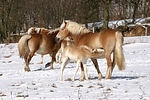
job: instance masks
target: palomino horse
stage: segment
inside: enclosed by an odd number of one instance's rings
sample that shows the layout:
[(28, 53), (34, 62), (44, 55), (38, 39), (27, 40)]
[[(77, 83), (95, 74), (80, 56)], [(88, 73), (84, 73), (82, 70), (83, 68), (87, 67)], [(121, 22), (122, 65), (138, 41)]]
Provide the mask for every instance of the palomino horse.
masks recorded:
[(55, 56), (60, 47), (60, 43), (56, 43), (55, 38), (57, 34), (59, 31), (59, 29), (52, 31), (49, 33), (44, 35), (40, 34), (28, 34), (21, 37), (18, 43), (18, 48), (20, 57), (23, 58), (24, 58), (26, 66), (24, 68), (25, 71), (30, 71), (29, 64), (29, 63), (35, 52), (42, 55), (48, 54), (52, 57), (52, 61), (50, 62), (52, 62), (50, 66), (50, 69), (53, 69), (53, 63), (55, 60)]
[[(47, 34), (51, 31), (49, 29), (36, 27), (32, 27), (28, 29), (27, 34)], [(43, 62), (43, 56), (45, 55), (41, 55), (41, 59), (40, 64), (44, 63)]]
[[(121, 70), (125, 69), (125, 60), (122, 46), (123, 44), (123, 37), (121, 32), (111, 29), (107, 29), (102, 31), (98, 33), (93, 33), (91, 32), (86, 28), (82, 26), (75, 22), (71, 21), (63, 21), (63, 23), (61, 24), (59, 33), (56, 36), (56, 40), (58, 43), (61, 39), (62, 40), (68, 36), (70, 36), (72, 37), (74, 41), (76, 46), (86, 45), (91, 48), (98, 49), (104, 49), (105, 55), (105, 57), (107, 61), (107, 70), (105, 78), (108, 79), (110, 79), (112, 75), (113, 70), (116, 63), (117, 63), (119, 70)], [(102, 75), (99, 69), (97, 61), (95, 57), (90, 57), (94, 59), (92, 60), (95, 65), (96, 70), (97, 68), (98, 75), (98, 79), (101, 79), (102, 77)], [(113, 60), (111, 59), (111, 55), (113, 52)]]
[(96, 57), (100, 58), (98, 57), (104, 58), (104, 51), (105, 50), (101, 49), (98, 51), (88, 47), (89, 46), (83, 45), (82, 45), (78, 47), (74, 46), (76, 45), (71, 44), (71, 45), (66, 46), (64, 49), (62, 56), (61, 72), (60, 77), (61, 82), (63, 79), (63, 71), (65, 67), (69, 62), (71, 60), (75, 60), (77, 64), (76, 65), (76, 69), (74, 75), (72, 79), (73, 82), (75, 78), (75, 77), (81, 63), (83, 64), (84, 71), (83, 69), (81, 72), (80, 82), (81, 81), (85, 80), (84, 79), (84, 75), (85, 75), (85, 79), (88, 80), (87, 70), (86, 67), (86, 63), (88, 58)]

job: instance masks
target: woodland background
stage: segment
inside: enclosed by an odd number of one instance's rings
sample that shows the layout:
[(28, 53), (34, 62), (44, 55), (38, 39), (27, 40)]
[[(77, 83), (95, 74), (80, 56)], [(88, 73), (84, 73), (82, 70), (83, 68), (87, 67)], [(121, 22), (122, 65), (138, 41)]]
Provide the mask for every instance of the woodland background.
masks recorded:
[[(109, 21), (118, 20), (131, 19), (133, 20), (129, 23), (136, 24), (135, 19), (138, 18), (145, 18), (150, 16), (150, 0), (0, 0), (0, 42), (4, 42), (5, 39), (9, 39), (12, 34), (19, 34), (19, 36), (21, 32), (26, 32), (30, 27), (34, 26), (39, 27), (43, 27), (47, 28), (52, 29), (59, 27), (62, 22), (63, 19), (66, 19), (76, 21), (76, 22), (85, 24), (87, 27), (88, 23), (101, 22), (103, 23), (103, 28), (108, 28), (108, 23)], [(129, 24), (128, 21), (127, 24)]]

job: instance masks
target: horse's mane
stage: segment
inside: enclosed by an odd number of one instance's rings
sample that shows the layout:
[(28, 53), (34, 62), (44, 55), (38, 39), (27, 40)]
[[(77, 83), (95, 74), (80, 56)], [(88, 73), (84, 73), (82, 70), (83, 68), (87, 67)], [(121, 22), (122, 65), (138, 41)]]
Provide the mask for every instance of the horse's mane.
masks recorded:
[(48, 34), (58, 33), (60, 29), (61, 28), (58, 28), (51, 30)]
[(34, 31), (36, 27), (30, 27), (27, 32), (27, 34), (33, 34), (33, 30)]
[(27, 32), (29, 34), (34, 34), (35, 31), (36, 34), (40, 34), (40, 32), (44, 30), (49, 30), (45, 28), (34, 27), (30, 27)]
[(76, 23), (78, 22), (69, 21), (71, 20), (67, 20), (63, 21), (63, 22), (60, 27), (60, 29), (64, 29), (62, 28), (65, 27), (65, 23), (68, 23), (66, 25), (66, 29), (73, 34), (78, 34), (83, 33), (81, 34), (86, 33), (92, 32), (90, 30), (85, 27), (81, 24)]

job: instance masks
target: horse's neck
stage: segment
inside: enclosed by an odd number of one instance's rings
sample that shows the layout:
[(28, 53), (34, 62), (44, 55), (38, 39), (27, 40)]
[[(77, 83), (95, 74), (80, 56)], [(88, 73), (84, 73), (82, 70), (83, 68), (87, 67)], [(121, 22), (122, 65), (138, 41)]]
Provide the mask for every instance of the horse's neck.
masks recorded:
[[(84, 41), (85, 38), (86, 40), (86, 36), (94, 33), (88, 32), (90, 33), (78, 34), (70, 36), (73, 38), (73, 39), (75, 43), (75, 45), (80, 45), (81, 44), (82, 46), (82, 42), (80, 41)], [(83, 43), (83, 45), (84, 45), (84, 44)]]
[(75, 45), (77, 45), (80, 39), (81, 39), (81, 35), (73, 35), (70, 37), (72, 37)]

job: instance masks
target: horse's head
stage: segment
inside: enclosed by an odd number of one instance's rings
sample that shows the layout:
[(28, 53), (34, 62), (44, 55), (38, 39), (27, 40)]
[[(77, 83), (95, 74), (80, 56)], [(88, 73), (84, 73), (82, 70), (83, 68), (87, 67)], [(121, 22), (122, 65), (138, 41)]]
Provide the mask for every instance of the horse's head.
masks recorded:
[(69, 36), (70, 36), (70, 32), (66, 29), (60, 29), (58, 33), (55, 38), (55, 41), (58, 42), (59, 42), (65, 38)]

